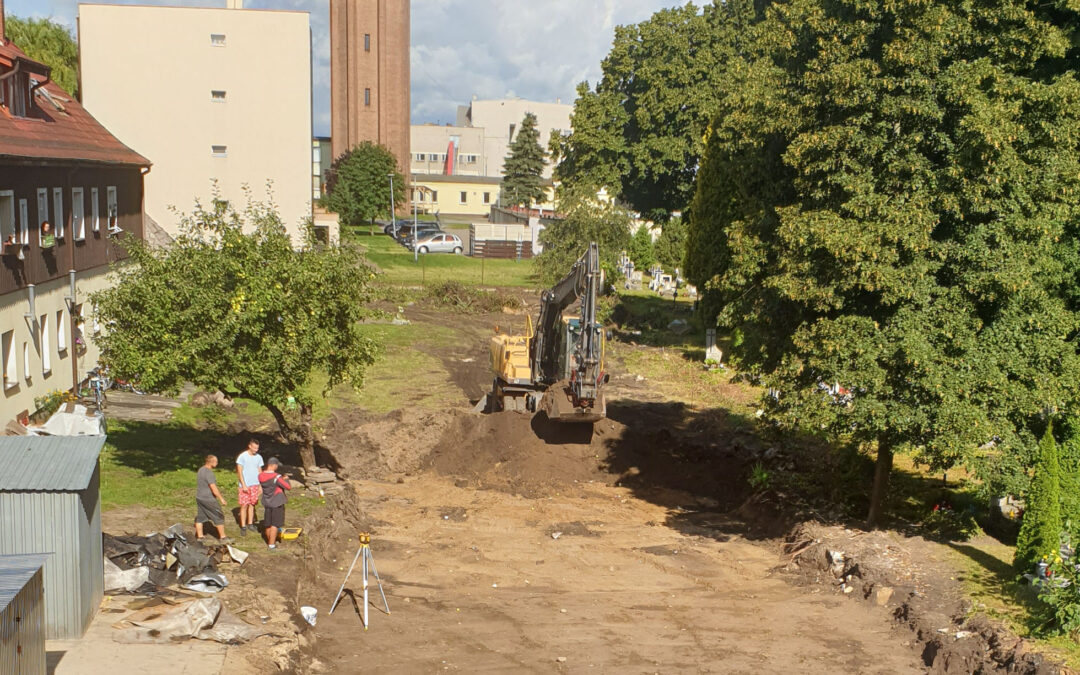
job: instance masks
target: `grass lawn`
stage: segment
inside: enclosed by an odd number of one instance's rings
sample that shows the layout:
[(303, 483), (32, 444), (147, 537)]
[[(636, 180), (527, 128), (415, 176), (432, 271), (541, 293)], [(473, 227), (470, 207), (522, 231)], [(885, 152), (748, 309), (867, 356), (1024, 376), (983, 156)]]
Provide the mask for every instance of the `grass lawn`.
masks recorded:
[[(197, 470), (203, 463), (205, 454), (216, 454), (220, 459), (216, 472), (219, 488), (229, 504), (227, 509), (235, 508), (237, 482), (232, 462), (240, 447), (240, 439), (217, 431), (200, 429), (185, 423), (173, 421), (167, 424), (110, 420), (108, 439), (101, 458), (101, 502), (104, 511), (136, 505), (164, 512), (186, 526), (194, 515), (194, 500)], [(309, 513), (321, 503), (319, 499), (304, 495), (302, 491), (296, 491), (289, 499), (289, 513), (299, 516)], [(226, 527), (231, 530), (231, 522), (227, 513)]]
[(489, 260), (449, 254), (429, 254), (414, 262), (413, 254), (390, 237), (381, 233), (372, 236), (368, 235), (366, 227), (353, 230), (351, 237), (365, 248), (368, 259), (381, 270), (380, 281), (396, 284), (413, 285), (452, 280), (471, 285), (500, 286), (535, 286), (538, 282), (534, 276), (532, 260)]

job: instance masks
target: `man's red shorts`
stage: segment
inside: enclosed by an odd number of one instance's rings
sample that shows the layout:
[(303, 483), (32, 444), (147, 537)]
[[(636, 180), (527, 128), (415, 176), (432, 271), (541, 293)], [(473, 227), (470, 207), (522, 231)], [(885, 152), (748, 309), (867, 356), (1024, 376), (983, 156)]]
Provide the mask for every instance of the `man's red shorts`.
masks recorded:
[(238, 486), (238, 498), (240, 506), (253, 506), (257, 504), (262, 493), (262, 489), (260, 485), (256, 485), (245, 488)]

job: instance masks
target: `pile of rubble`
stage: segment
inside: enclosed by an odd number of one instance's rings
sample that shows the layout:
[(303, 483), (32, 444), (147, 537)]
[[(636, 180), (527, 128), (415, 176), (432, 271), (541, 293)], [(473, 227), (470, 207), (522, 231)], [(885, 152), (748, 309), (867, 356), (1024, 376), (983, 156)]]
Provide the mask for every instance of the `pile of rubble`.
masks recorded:
[(329, 469), (322, 467), (316, 467), (316, 468), (305, 472), (305, 484), (308, 489), (320, 493), (320, 495), (335, 495), (340, 493), (345, 490), (345, 484), (339, 481), (337, 475)]
[(152, 533), (145, 536), (121, 536), (103, 535), (103, 550), (105, 561), (105, 592), (111, 594), (153, 591), (159, 588), (175, 586), (198, 592), (216, 593), (229, 584), (225, 575), (218, 571), (218, 565), (224, 563), (242, 564), (248, 557), (247, 553), (226, 544), (204, 544), (198, 541), (189, 541), (184, 534), (181, 525), (177, 524), (160, 533)]

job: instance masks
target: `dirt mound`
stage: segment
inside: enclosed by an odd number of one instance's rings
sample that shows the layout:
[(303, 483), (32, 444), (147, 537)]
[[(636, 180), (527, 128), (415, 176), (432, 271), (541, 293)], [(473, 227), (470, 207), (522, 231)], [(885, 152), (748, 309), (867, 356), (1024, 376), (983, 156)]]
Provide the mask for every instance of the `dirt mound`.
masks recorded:
[(328, 425), (325, 446), (332, 454), (344, 478), (378, 479), (401, 474), (411, 474), (421, 469), (435, 445), (443, 438), (449, 427), (464, 413), (460, 411), (428, 412), (400, 409), (384, 415), (371, 415), (354, 411), (337, 411)]
[(624, 426), (608, 419), (594, 425), (556, 424), (546, 419), (542, 413), (534, 416), (515, 412), (505, 412), (491, 415), (458, 414), (433, 449), (425, 465), (438, 473), (463, 479), (477, 487), (501, 489), (529, 496), (541, 496), (573, 484), (590, 481), (613, 482), (619, 478), (605, 470), (608, 453), (607, 440), (623, 436)]
[(609, 403), (609, 417), (592, 425), (553, 423), (544, 416), (510, 412), (483, 415), (462, 409), (433, 412), (398, 410), (382, 416), (355, 411), (338, 411), (328, 426), (325, 446), (346, 478), (389, 479), (428, 470), (455, 478), (463, 486), (500, 490), (530, 497), (548, 496), (590, 481), (621, 484), (634, 489), (636, 494), (676, 506), (703, 500), (713, 509), (735, 509), (747, 496), (745, 473), (746, 454), (738, 436), (687, 422), (688, 412), (678, 404)]

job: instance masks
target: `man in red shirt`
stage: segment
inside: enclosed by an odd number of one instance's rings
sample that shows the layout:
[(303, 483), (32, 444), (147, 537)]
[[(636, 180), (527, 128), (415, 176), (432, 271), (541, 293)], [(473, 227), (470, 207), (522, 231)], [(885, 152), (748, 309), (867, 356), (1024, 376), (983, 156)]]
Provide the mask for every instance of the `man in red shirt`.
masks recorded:
[(278, 532), (285, 526), (285, 504), (287, 500), (286, 490), (290, 490), (291, 486), (285, 477), (277, 473), (280, 463), (275, 456), (268, 460), (264, 471), (258, 474), (258, 480), (262, 490), (262, 503), (264, 507), (264, 526), (269, 550), (277, 549), (276, 543)]

